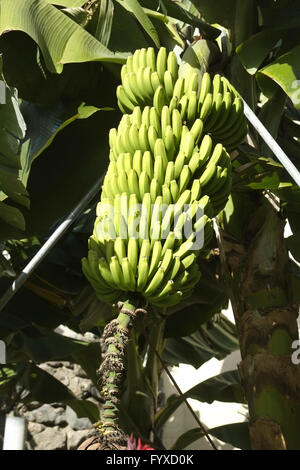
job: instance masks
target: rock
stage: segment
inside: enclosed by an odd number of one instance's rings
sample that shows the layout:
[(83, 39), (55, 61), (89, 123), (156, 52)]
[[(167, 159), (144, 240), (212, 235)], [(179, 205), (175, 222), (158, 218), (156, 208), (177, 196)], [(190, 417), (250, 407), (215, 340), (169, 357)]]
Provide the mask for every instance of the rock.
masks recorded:
[(90, 436), (93, 431), (93, 430), (90, 429), (86, 430), (78, 430), (76, 431), (70, 428), (68, 429), (67, 430), (67, 446), (68, 450), (76, 450), (79, 445), (86, 439)]
[(45, 404), (40, 407), (30, 412), (25, 414), (26, 417), (28, 421), (30, 421), (43, 424), (54, 424), (58, 416), (63, 415), (61, 414), (65, 411), (62, 407), (58, 408), (54, 408), (50, 405), (49, 404)]
[(63, 366), (63, 362), (59, 361), (50, 361), (46, 364), (42, 364), (45, 365), (47, 365), (53, 368), (58, 368)]
[(66, 419), (70, 427), (74, 430), (91, 429), (92, 425), (91, 421), (87, 418), (83, 417), (84, 418), (78, 418), (76, 413), (75, 412), (71, 407), (67, 406), (66, 408), (66, 412), (65, 413)]
[(58, 415), (55, 420), (53, 424), (58, 425), (61, 427), (65, 427), (68, 424), (65, 412), (65, 410), (63, 410), (63, 413)]
[(98, 338), (95, 334), (88, 332), (84, 334), (77, 333), (73, 330), (64, 325), (59, 325), (54, 331), (57, 333), (62, 335), (68, 337), (81, 341), (92, 342), (98, 342), (99, 340), (99, 336)]
[(70, 379), (69, 386), (70, 390), (76, 395), (76, 397), (83, 399), (87, 398), (90, 394), (89, 391), (91, 384), (91, 380), (82, 378), (74, 376)]
[[(27, 419), (28, 425), (28, 436), (26, 444), (26, 449), (31, 450), (77, 449), (95, 430), (87, 417), (79, 418), (72, 408), (61, 403), (44, 404), (37, 402), (33, 402), (18, 407), (18, 415), (23, 416)], [(79, 399), (84, 399), (93, 403), (98, 406), (102, 401), (100, 395), (96, 387), (91, 380), (87, 378), (87, 374), (80, 365), (64, 361), (51, 361), (38, 366), (54, 377), (66, 386)], [(87, 337), (74, 332), (76, 339), (88, 341), (99, 341), (99, 338), (92, 334)]]
[(61, 367), (61, 368), (56, 369), (53, 375), (57, 380), (61, 381), (64, 385), (68, 387), (70, 383), (71, 378), (75, 375), (74, 374), (72, 370), (65, 367)]
[(85, 341), (90, 342), (99, 342), (99, 337), (93, 333), (89, 332), (86, 332), (83, 336), (85, 340)]
[(41, 425), (43, 424), (32, 422), (28, 422), (27, 428), (29, 433), (32, 435), (37, 434), (45, 429), (45, 426)]
[(27, 404), (26, 405), (26, 409), (29, 410), (33, 410), (39, 408), (41, 405), (42, 404), (36, 401), (33, 401)]
[(101, 400), (101, 396), (100, 393), (93, 383), (91, 383), (88, 390), (89, 394), (93, 397), (99, 400)]
[(74, 369), (73, 367), (74, 373), (77, 377), (86, 378), (87, 378), (86, 372), (84, 370), (79, 364), (74, 364)]
[(34, 446), (32, 447), (36, 450), (61, 450), (66, 449), (67, 445), (67, 438), (66, 434), (64, 430), (60, 430), (56, 427), (48, 427), (41, 432), (33, 436), (33, 440)]

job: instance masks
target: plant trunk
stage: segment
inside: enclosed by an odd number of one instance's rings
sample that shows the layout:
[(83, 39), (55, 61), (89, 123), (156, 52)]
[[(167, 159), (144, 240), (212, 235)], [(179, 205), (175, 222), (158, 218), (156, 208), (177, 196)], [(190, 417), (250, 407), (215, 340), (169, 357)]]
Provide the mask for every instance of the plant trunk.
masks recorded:
[(130, 336), (130, 332), (138, 311), (132, 301), (128, 300), (120, 304), (120, 311), (118, 317), (107, 324), (103, 331), (102, 338), (106, 347), (106, 351), (99, 372), (101, 384), (101, 392), (104, 402), (102, 408), (101, 421), (95, 425), (99, 432), (98, 435), (86, 440), (79, 448), (79, 450), (126, 450), (128, 438), (119, 426), (119, 410), (120, 398), (122, 386), (126, 376), (126, 352), (127, 346)]
[(300, 435), (299, 431), (300, 415), (300, 365), (292, 363), (292, 342), (298, 338), (297, 318), (298, 314), (298, 306), (289, 304), (288, 267), (288, 254), (284, 241), (284, 222), (268, 203), (265, 207), (259, 209), (259, 216), (252, 218), (245, 239), (250, 241), (242, 245), (225, 242), (224, 246), (231, 273), (231, 289), (233, 293), (233, 306), (239, 337), (242, 360), (239, 366), (240, 375), (249, 407), (250, 423), (250, 435), (252, 450), (273, 450), (300, 449)]

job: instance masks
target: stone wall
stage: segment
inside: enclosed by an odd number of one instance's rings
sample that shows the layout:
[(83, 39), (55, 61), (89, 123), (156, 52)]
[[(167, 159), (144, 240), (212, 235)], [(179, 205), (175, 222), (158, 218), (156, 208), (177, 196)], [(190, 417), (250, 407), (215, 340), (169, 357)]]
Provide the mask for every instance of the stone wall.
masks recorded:
[[(26, 444), (26, 449), (31, 450), (72, 450), (77, 448), (94, 430), (92, 424), (88, 418), (78, 418), (76, 414), (71, 407), (59, 403), (43, 404), (37, 402), (33, 402), (25, 406), (20, 406), (15, 410), (15, 414), (26, 418), (28, 430)], [(100, 402), (100, 396), (95, 386), (92, 381), (88, 379), (84, 371), (79, 365), (68, 362), (49, 362), (40, 365), (44, 370), (51, 374), (69, 388), (77, 398), (92, 401), (99, 407)]]

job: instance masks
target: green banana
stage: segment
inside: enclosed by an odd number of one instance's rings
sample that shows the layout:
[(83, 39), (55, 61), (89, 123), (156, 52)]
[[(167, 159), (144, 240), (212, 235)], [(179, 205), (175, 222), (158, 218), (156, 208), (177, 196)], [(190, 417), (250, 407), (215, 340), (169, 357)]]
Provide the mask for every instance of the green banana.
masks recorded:
[(123, 113), (132, 111), (134, 107), (134, 105), (126, 93), (124, 87), (121, 85), (120, 84), (117, 88), (117, 94), (118, 104), (120, 109)]
[(148, 193), (150, 192), (150, 184), (151, 180), (149, 177), (149, 176), (146, 171), (142, 171), (139, 178), (139, 194), (141, 199)]
[(205, 72), (203, 75), (201, 83), (199, 98), (199, 109), (200, 109), (207, 95), (210, 93), (211, 89), (211, 79), (209, 73)]
[(167, 52), (165, 47), (161, 47), (157, 55), (156, 65), (156, 69), (161, 83), (163, 83), (164, 75), (164, 74), (167, 69)]
[(161, 87), (161, 84), (157, 71), (153, 71), (151, 75), (151, 84), (154, 91), (155, 92), (160, 85)]
[(118, 259), (117, 256), (112, 256), (110, 260), (109, 267), (115, 285), (120, 287), (123, 289), (127, 287), (126, 281), (125, 280), (123, 276), (122, 270)]
[(174, 136), (173, 131), (171, 126), (167, 126), (165, 130), (164, 141), (165, 146), (167, 155), (169, 161), (172, 160), (176, 151), (176, 142)]
[(140, 257), (138, 268), (137, 286), (137, 290), (140, 292), (143, 290), (146, 284), (148, 279), (149, 265), (148, 260), (146, 256), (142, 256), (144, 257)]
[(147, 150), (148, 151), (144, 152), (142, 159), (142, 170), (146, 172), (150, 180), (153, 178), (154, 173), (153, 164), (153, 160), (150, 152)]
[(162, 109), (161, 114), (161, 130), (162, 136), (164, 139), (166, 128), (169, 126), (171, 126), (171, 118), (168, 106), (164, 106)]
[(178, 78), (178, 66), (176, 54), (172, 51), (170, 52), (169, 53), (167, 59), (167, 69), (170, 73), (172, 77), (173, 83), (175, 83)]
[(136, 172), (139, 177), (142, 171), (142, 154), (141, 150), (138, 150), (134, 153), (132, 161), (132, 166), (133, 168)]
[(164, 278), (165, 272), (162, 267), (159, 267), (149, 284), (146, 287), (144, 291), (146, 297), (147, 297), (154, 293), (159, 287)]
[(161, 114), (162, 109), (167, 103), (167, 97), (163, 86), (161, 85), (157, 87), (153, 97), (153, 105), (159, 114)]
[(171, 176), (174, 176), (170, 179), (176, 178), (174, 179), (178, 179), (180, 175), (182, 170), (185, 163), (185, 154), (183, 151), (179, 151), (176, 158), (174, 162), (174, 174)]
[(122, 270), (124, 281), (124, 285), (125, 283), (127, 290), (135, 292), (136, 284), (135, 277), (132, 270), (131, 266), (127, 257), (124, 257), (122, 261)]
[(164, 74), (164, 80), (163, 80), (166, 96), (168, 101), (170, 101), (173, 96), (174, 87), (173, 86), (173, 81), (172, 76), (169, 70), (166, 70)]
[(200, 112), (199, 116), (201, 120), (205, 123), (205, 122), (208, 118), (212, 110), (213, 100), (213, 95), (210, 93), (208, 93), (205, 98), (203, 103), (200, 108)]
[(182, 121), (180, 113), (178, 109), (174, 109), (172, 112), (172, 130), (175, 138), (176, 144), (177, 147), (181, 139), (182, 129)]
[(160, 240), (156, 240), (153, 246), (151, 259), (148, 276), (151, 278), (159, 263), (161, 259), (162, 247), (161, 241)]
[(137, 266), (139, 254), (139, 246), (137, 238), (131, 237), (128, 242), (127, 253), (127, 257), (131, 266), (132, 271), (134, 275), (135, 276), (136, 276)]
[(146, 50), (146, 61), (147, 67), (149, 67), (150, 68), (152, 72), (156, 71), (156, 58), (154, 48), (151, 47)]
[(196, 91), (191, 91), (193, 92), (189, 93), (188, 103), (187, 112), (187, 119), (188, 123), (190, 126), (193, 125), (194, 122), (196, 118), (197, 112), (197, 106), (198, 104), (197, 99), (197, 95)]
[(174, 97), (177, 99), (178, 103), (184, 94), (185, 81), (183, 77), (178, 77), (174, 85), (173, 93), (173, 97)]

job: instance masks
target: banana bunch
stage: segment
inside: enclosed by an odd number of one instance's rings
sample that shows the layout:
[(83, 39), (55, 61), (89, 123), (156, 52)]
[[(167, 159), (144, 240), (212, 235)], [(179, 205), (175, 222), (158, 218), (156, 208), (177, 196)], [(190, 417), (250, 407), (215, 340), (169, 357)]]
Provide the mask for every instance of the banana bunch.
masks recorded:
[(155, 100), (165, 104), (171, 100), (174, 90), (174, 86), (178, 77), (178, 66), (176, 56), (173, 51), (168, 54), (165, 48), (161, 48), (156, 56), (153, 48), (135, 50), (133, 55), (128, 58), (126, 63), (122, 68), (121, 73), (122, 85), (118, 86), (117, 91), (118, 104), (121, 110), (124, 114), (132, 111), (135, 106), (144, 106), (152, 104), (155, 95)]
[(130, 56), (121, 71), (122, 85), (118, 86), (117, 91), (118, 104), (123, 114), (132, 113), (136, 106), (141, 108), (153, 106), (159, 114), (166, 104), (171, 111), (175, 108), (179, 110), (183, 122), (190, 128), (198, 117), (203, 121), (205, 133), (209, 133), (215, 142), (221, 142), (229, 152), (243, 141), (247, 133), (247, 126), (244, 117), (243, 102), (239, 94), (224, 76), (217, 74), (211, 79), (210, 74), (205, 72), (199, 84), (199, 74), (195, 72), (186, 77), (180, 76), (178, 72), (178, 66), (176, 56), (173, 50), (167, 54), (166, 48), (161, 47), (156, 58), (153, 48), (135, 50), (134, 56)]
[(123, 115), (117, 129), (111, 129), (109, 134), (110, 162), (104, 182), (93, 233), (89, 240), (88, 257), (82, 260), (82, 270), (100, 299), (110, 303), (122, 298), (125, 292), (138, 292), (147, 302), (162, 308), (173, 306), (190, 295), (201, 275), (196, 260), (212, 237), (213, 231), (211, 219), (222, 210), (226, 203), (231, 189), (231, 163), (228, 151), (243, 139), (247, 130), (243, 114), (243, 103), (238, 94), (225, 78), (216, 75), (212, 81), (206, 72), (200, 84), (196, 73), (186, 77), (179, 76), (176, 57), (173, 52), (167, 53), (165, 48), (161, 48), (156, 57), (153, 48), (137, 50), (122, 68), (122, 83), (117, 90), (118, 102)]
[(243, 102), (239, 94), (224, 76), (216, 74), (212, 80), (207, 71), (203, 76), (199, 92), (198, 109), (199, 117), (203, 120), (206, 132), (211, 134), (214, 141), (221, 142), (229, 152), (238, 146), (237, 145), (243, 141), (247, 134), (247, 125), (244, 116)]

